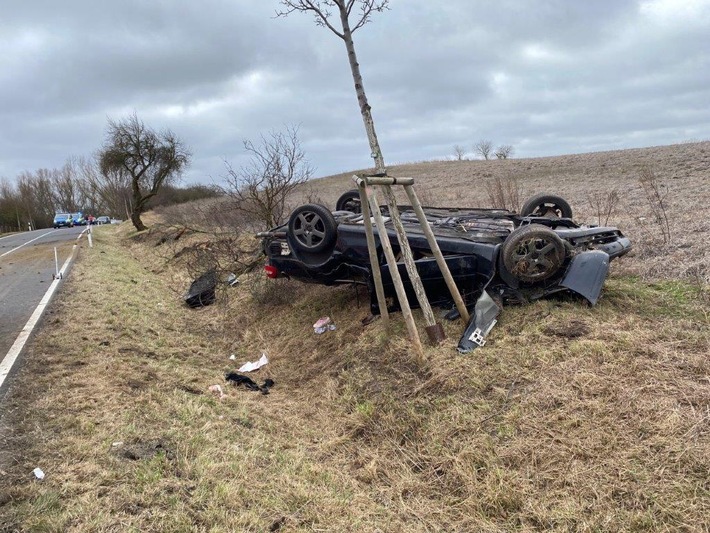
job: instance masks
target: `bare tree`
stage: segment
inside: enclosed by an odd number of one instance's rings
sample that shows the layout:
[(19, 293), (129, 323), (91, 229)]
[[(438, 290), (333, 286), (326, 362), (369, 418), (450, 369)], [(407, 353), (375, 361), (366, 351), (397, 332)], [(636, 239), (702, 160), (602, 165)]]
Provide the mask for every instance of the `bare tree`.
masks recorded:
[(617, 205), (620, 199), (620, 196), (617, 187), (610, 190), (594, 190), (589, 192), (587, 196), (588, 203), (595, 213), (597, 217), (598, 225), (603, 226), (607, 225), (610, 217), (615, 213)]
[(314, 170), (306, 159), (305, 154), (300, 145), (297, 127), (287, 127), (285, 132), (272, 132), (267, 136), (261, 136), (260, 143), (256, 144), (249, 140), (244, 140), (244, 146), (251, 156), (249, 164), (236, 171), (229, 163), (225, 162), (228, 174), (226, 180), (230, 188), (226, 191), (237, 201), (236, 208), (255, 219), (267, 229), (283, 223), (286, 213), (286, 201), (289, 195), (295, 188), (304, 183), (313, 175)]
[(20, 203), (20, 215), (24, 215), (25, 222), (31, 224), (32, 229), (47, 227), (51, 226), (54, 213), (54, 193), (52, 185), (52, 179), (53, 171), (46, 169), (39, 169), (35, 173), (23, 172), (17, 177), (17, 190)]
[(661, 232), (664, 244), (670, 243), (672, 235), (671, 224), (668, 215), (668, 203), (667, 199), (669, 192), (669, 188), (656, 174), (651, 167), (645, 166), (640, 169), (638, 180), (646, 197), (649, 207), (656, 223)]
[(455, 155), (457, 161), (461, 161), (464, 160), (465, 153), (465, 149), (461, 146), (459, 145), (455, 145), (453, 149), (454, 149), (454, 157)]
[(80, 177), (77, 171), (77, 167), (74, 159), (69, 159), (62, 168), (54, 172), (53, 179), (53, 185), (57, 208), (72, 213), (82, 210), (85, 206), (84, 188), (82, 185)]
[(493, 145), (492, 141), (488, 140), (481, 140), (474, 144), (473, 148), (474, 152), (482, 156), (485, 160), (489, 160), (491, 153), (493, 149)]
[[(370, 107), (366, 95), (355, 50), (352, 34), (357, 30), (369, 22), (373, 12), (381, 12), (388, 9), (389, 0), (279, 0), (284, 10), (277, 10), (276, 15), (283, 18), (294, 12), (308, 13), (313, 15), (318, 26), (326, 27), (344, 41), (347, 52), (356, 93), (360, 109), (375, 165), (378, 174), (386, 174), (386, 168), (377, 137)], [(334, 24), (332, 8), (336, 10), (340, 20), (340, 25)], [(350, 25), (350, 16), (356, 7), (355, 25)]]
[(83, 185), (88, 189), (87, 196), (93, 198), (99, 209), (104, 210), (103, 214), (107, 214), (112, 216), (129, 218), (132, 210), (132, 201), (131, 180), (129, 175), (119, 169), (106, 169), (102, 174), (98, 160), (100, 153), (95, 159), (80, 158), (77, 162)]
[(504, 177), (498, 176), (484, 182), (484, 186), (490, 202), (491, 207), (495, 208), (506, 209), (515, 212), (519, 212), (521, 203), (520, 201), (521, 195), (520, 181), (514, 176), (508, 176)]
[(507, 159), (513, 155), (514, 149), (512, 145), (501, 145), (496, 149), (495, 154), (498, 159)]
[(23, 228), (23, 222), (21, 219), (21, 202), (19, 196), (14, 187), (10, 182), (3, 178), (0, 178), (0, 233), (7, 231), (21, 231)]
[(117, 121), (109, 119), (105, 143), (99, 154), (100, 172), (105, 175), (115, 172), (130, 179), (132, 194), (131, 220), (137, 230), (141, 231), (147, 229), (140, 218), (150, 199), (155, 196), (162, 185), (179, 177), (182, 171), (189, 163), (191, 155), (183, 143), (169, 130), (157, 132), (146, 126), (135, 113), (128, 117)]

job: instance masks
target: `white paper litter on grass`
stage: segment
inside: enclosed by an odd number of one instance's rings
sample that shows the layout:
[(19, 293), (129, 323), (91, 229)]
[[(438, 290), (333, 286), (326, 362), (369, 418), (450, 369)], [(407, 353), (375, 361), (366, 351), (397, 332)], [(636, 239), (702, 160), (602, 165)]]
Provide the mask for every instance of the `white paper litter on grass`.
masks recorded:
[(38, 467), (33, 470), (33, 473), (38, 480), (43, 480), (45, 477), (45, 475), (42, 469)]
[(248, 362), (242, 365), (238, 370), (240, 372), (250, 372), (258, 369), (267, 364), (268, 364), (269, 360), (264, 352), (261, 357), (258, 361), (252, 362)]

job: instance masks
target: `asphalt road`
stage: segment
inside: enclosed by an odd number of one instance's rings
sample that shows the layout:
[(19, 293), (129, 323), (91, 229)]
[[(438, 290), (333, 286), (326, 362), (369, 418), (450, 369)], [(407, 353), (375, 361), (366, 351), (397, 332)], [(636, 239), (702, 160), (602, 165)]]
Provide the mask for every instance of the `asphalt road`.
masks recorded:
[[(55, 270), (54, 248), (56, 247), (60, 269), (72, 251), (72, 246), (84, 228), (45, 229), (20, 233), (0, 238), (0, 360), (3, 359), (51, 284)], [(6, 380), (2, 388), (6, 388), (9, 380)], [(0, 389), (0, 398), (4, 391)]]

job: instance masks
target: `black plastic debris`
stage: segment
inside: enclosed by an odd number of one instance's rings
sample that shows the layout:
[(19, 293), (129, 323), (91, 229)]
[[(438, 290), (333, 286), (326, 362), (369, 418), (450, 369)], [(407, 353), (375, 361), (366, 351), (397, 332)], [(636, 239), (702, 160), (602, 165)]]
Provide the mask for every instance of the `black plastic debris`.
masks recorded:
[(258, 391), (264, 394), (269, 394), (269, 389), (274, 386), (274, 381), (267, 378), (261, 386), (260, 386), (249, 377), (235, 372), (230, 372), (225, 375), (226, 381), (233, 383), (235, 386), (244, 385), (247, 390)]
[(216, 298), (215, 291), (217, 283), (217, 275), (215, 270), (210, 270), (193, 281), (187, 293), (185, 294), (184, 299), (187, 305), (192, 308), (196, 308), (206, 306), (214, 303)]

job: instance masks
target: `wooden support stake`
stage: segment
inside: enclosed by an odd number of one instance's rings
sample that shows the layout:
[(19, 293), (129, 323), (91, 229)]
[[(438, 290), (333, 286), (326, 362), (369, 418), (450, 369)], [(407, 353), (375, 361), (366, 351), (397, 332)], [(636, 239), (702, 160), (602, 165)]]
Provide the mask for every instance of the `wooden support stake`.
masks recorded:
[(426, 216), (412, 186), (406, 184), (404, 187), (412, 207), (416, 213), (425, 235), (449, 290), (453, 298), (458, 311), (466, 324), (470, 319), (468, 311), (457, 287), (449, 270), (439, 246), (426, 218)]
[(379, 209), (376, 192), (372, 190), (368, 197), (370, 208), (374, 217), (378, 232), (379, 238), (385, 254), (405, 322), (408, 330), (409, 336), (414, 348), (418, 364), (424, 363), (424, 356), (423, 349), (409, 304), (401, 277), (399, 273), (396, 260), (389, 238), (382, 215)]
[(367, 176), (366, 179), (368, 185), (381, 185), (385, 186), (398, 185), (414, 185), (414, 178), (406, 177), (391, 177), (371, 176)]
[(428, 334), (432, 344), (437, 344), (443, 340), (439, 334), (443, 334), (443, 330), (438, 334), (433, 334), (436, 330), (436, 320), (433, 312), (426, 295), (424, 287), (416, 267), (411, 249), (400, 215), (399, 210), (396, 204), (396, 199), (390, 185), (384, 185), (383, 188), (385, 197), (393, 223), (397, 235), (406, 269), (424, 316)]
[(370, 262), (378, 303), (380, 314), (386, 328), (389, 328), (389, 318), (382, 280), (381, 271), (376, 251), (376, 245), (373, 232), (372, 223), (368, 199), (368, 193), (364, 181), (358, 181), (357, 175), (352, 177), (357, 182), (361, 203), (361, 210), (366, 231), (366, 235)]

